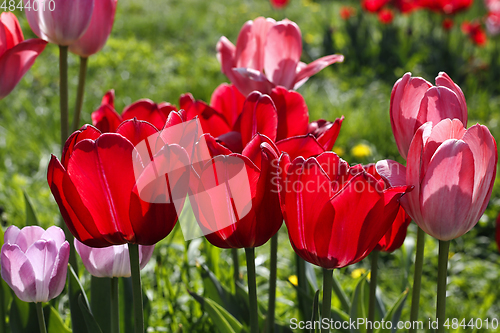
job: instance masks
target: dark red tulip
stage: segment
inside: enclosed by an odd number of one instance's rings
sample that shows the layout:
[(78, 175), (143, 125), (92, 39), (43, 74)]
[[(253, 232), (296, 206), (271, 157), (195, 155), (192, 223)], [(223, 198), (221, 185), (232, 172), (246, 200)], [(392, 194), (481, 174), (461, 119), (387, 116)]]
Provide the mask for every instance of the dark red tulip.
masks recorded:
[(356, 14), (356, 10), (354, 7), (350, 6), (342, 6), (340, 9), (340, 15), (343, 20), (347, 20)]
[(487, 43), (487, 38), (486, 34), (484, 30), (479, 22), (470, 22), (466, 21), (462, 23), (462, 30), (465, 34), (469, 36), (473, 43), (479, 46), (483, 46)]
[(276, 177), (278, 170), (278, 150), (272, 141), (263, 135), (256, 134), (245, 147), (241, 154), (232, 153), (214, 140), (206, 140), (212, 155), (218, 155), (201, 166), (194, 166), (191, 176), (190, 187), (192, 193), (190, 196), (191, 204), (199, 225), (203, 233), (210, 243), (221, 248), (251, 248), (263, 245), (280, 229), (283, 219), (280, 208)]
[(405, 186), (388, 188), (383, 180), (379, 181), (365, 171), (361, 165), (351, 167), (333, 152), (324, 152), (318, 156), (306, 159), (299, 157), (292, 161), (284, 153), (280, 158), (280, 175), (278, 180), (280, 193), (280, 203), (292, 246), (298, 255), (309, 262), (327, 269), (341, 268), (359, 261), (366, 257), (377, 245), (380, 240), (389, 230), (398, 212), (400, 198), (409, 188)]
[(439, 12), (450, 15), (469, 8), (472, 4), (474, 0), (419, 0), (419, 6), (429, 9), (433, 11)]
[(393, 21), (394, 17), (394, 14), (392, 10), (390, 9), (384, 8), (378, 12), (378, 18), (381, 23), (385, 24), (389, 24)]
[(280, 9), (286, 7), (288, 4), (290, 0), (270, 0), (270, 4), (271, 3), (273, 7)]
[(379, 12), (382, 8), (390, 2), (390, 0), (363, 0), (362, 3), (362, 8), (369, 12), (375, 13)]
[[(129, 243), (148, 245), (154, 244), (168, 235), (177, 221), (179, 208), (183, 204), (182, 193), (185, 199), (189, 180), (189, 157), (185, 150), (177, 145), (160, 144), (158, 149), (152, 146), (149, 156), (140, 156), (135, 147), (144, 140), (160, 134), (151, 123), (135, 120), (124, 121), (117, 129), (115, 133), (103, 133), (88, 124), (72, 134), (66, 142), (60, 161), (53, 155), (49, 164), (47, 178), (52, 193), (58, 205), (65, 222), (73, 235), (80, 241), (88, 246), (99, 247)], [(172, 170), (176, 170), (175, 174), (168, 174), (168, 180), (160, 175), (166, 185), (162, 188), (155, 186), (156, 175), (155, 171), (165, 164)], [(155, 190), (155, 200), (144, 201), (144, 192)], [(176, 199), (177, 209), (173, 202)]]

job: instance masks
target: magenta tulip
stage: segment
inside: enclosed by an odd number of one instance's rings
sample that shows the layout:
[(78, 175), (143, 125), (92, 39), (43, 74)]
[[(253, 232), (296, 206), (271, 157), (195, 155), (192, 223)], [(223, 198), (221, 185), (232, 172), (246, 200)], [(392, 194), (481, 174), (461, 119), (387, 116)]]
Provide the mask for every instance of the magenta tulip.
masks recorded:
[(433, 86), (423, 78), (417, 77), (412, 78), (411, 73), (407, 73), (400, 79), (395, 84), (392, 91), (390, 105), (390, 111), (391, 125), (398, 149), (402, 157), (406, 159), (411, 141), (417, 129), (423, 124), (429, 121), (435, 124), (444, 119), (448, 118), (452, 119), (457, 118), (467, 127), (467, 108), (465, 98), (459, 86), (454, 83), (446, 73), (442, 72), (435, 78), (436, 86)]
[(24, 37), (18, 21), (15, 15), (4, 11), (0, 16), (0, 99), (6, 97), (15, 87), (24, 75), (31, 67), (37, 58), (45, 48), (47, 43), (43, 40), (37, 39), (24, 40)]
[(62, 291), (65, 285), (70, 248), (63, 231), (59, 227), (53, 226), (45, 230), (37, 226), (30, 226), (20, 229), (15, 226), (10, 226), (6, 231), (4, 237), (5, 242), (1, 250), (1, 276), (13, 290), (18, 298), (26, 302), (46, 302), (58, 296)]
[(457, 119), (444, 119), (433, 127), (431, 122), (426, 123), (418, 129), (410, 146), (408, 154), (408, 168), (394, 161), (388, 160), (378, 162), (376, 166), (379, 174), (393, 185), (407, 184), (414, 187), (413, 191), (401, 199), (402, 206), (410, 216), (425, 232), (438, 239), (445, 241), (457, 238), (469, 231), (478, 221), (484, 212), (489, 201), (496, 172), (497, 158), (497, 150), (496, 143), (487, 127), (477, 124), (466, 130), (461, 121)]
[[(90, 247), (74, 239), (75, 249), (80, 256), (86, 269), (88, 270), (91, 275), (98, 277), (106, 277), (110, 278), (117, 277), (130, 277), (131, 273), (128, 247), (126, 244), (122, 245), (118, 245), (101, 248), (96, 248)], [(154, 245), (150, 246), (145, 246), (139, 245), (139, 254), (140, 268), (143, 269), (151, 258), (154, 250)]]
[(53, 0), (49, 1), (37, 0), (24, 0), (26, 17), (32, 30), (38, 37), (54, 44), (66, 46), (70, 45), (79, 39), (86, 31), (90, 23), (94, 7), (94, 0)]
[(302, 50), (302, 39), (301, 32), (297, 24), (287, 19), (277, 22), (270, 18), (259, 17), (253, 21), (246, 21), (239, 34), (236, 46), (231, 43), (226, 37), (221, 37), (217, 45), (217, 54), (222, 67), (222, 71), (229, 79), (245, 96), (256, 90), (266, 94), (271, 94), (272, 89), (279, 85), (289, 89), (297, 89), (311, 76), (328, 66), (336, 62), (343, 62), (344, 56), (335, 54), (323, 57), (314, 61), (308, 65), (300, 61)]
[(91, 20), (86, 32), (74, 43), (69, 46), (69, 51), (83, 57), (88, 57), (100, 51), (104, 46), (111, 32), (113, 26), (117, 4), (117, 0), (94, 0), (95, 2)]

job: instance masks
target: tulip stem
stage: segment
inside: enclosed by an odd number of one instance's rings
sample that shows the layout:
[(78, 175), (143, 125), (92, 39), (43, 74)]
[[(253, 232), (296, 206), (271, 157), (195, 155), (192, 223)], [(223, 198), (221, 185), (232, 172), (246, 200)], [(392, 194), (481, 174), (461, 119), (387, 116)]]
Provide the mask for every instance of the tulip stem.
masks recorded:
[(444, 333), (445, 329), (444, 325), (446, 314), (446, 288), (447, 272), (448, 260), (450, 241), (443, 241), (439, 240), (439, 251), (438, 272), (437, 295), (437, 299), (436, 318), (438, 322), (438, 328), (437, 333)]
[[(416, 252), (414, 276), (412, 294), (412, 299), (410, 316), (410, 320), (412, 323), (418, 321), (419, 307), (420, 293), (421, 285), (421, 281), (423, 266), (424, 255), (425, 241), (425, 233), (422, 229), (418, 227), (417, 230), (417, 237)], [(415, 333), (417, 329), (412, 326), (409, 331), (409, 333)]]
[(134, 319), (135, 333), (144, 333), (144, 321), (143, 306), (142, 293), (140, 272), (139, 259), (139, 250), (137, 244), (128, 243), (130, 261), (132, 281), (133, 292), (134, 314)]
[[(378, 269), (377, 265), (378, 263), (379, 251), (373, 251), (371, 255), (371, 262), (370, 281), (369, 304), (368, 312), (368, 316), (367, 320), (372, 323), (374, 322), (375, 318), (376, 291), (377, 285), (377, 275)], [(367, 330), (368, 333), (373, 333), (373, 326), (369, 326)]]
[[(322, 323), (325, 318), (331, 319), (331, 303), (333, 283), (333, 270), (323, 269), (323, 292), (322, 313), (321, 311), (322, 319)], [(324, 333), (330, 332), (330, 329), (326, 327), (322, 327), (321, 332)]]
[(111, 277), (111, 333), (119, 333), (120, 329), (119, 326), (119, 280), (117, 277), (113, 277), (112, 279)]
[(236, 283), (240, 281), (240, 273), (239, 264), (238, 249), (236, 248), (232, 248), (231, 251), (232, 258), (233, 264), (233, 277), (235, 284), (235, 292), (236, 290)]
[(42, 302), (38, 302), (34, 304), (36, 304), (36, 308), (38, 319), (39, 326), (40, 330), (40, 333), (47, 333), (47, 332), (44, 315), (43, 312), (43, 306)]
[(60, 102), (61, 140), (61, 149), (63, 148), (68, 137), (68, 126), (69, 128), (68, 119), (68, 46), (59, 45), (60, 55), (59, 61), (60, 77)]
[(80, 117), (83, 104), (85, 90), (85, 86), (87, 71), (88, 57), (80, 57), (79, 81), (78, 82), (77, 94), (74, 115), (72, 127), (72, 131), (75, 131), (79, 129)]
[(302, 320), (307, 320), (311, 318), (312, 314), (310, 310), (309, 306), (305, 299), (304, 295), (309, 295), (309, 287), (306, 275), (306, 264), (305, 260), (300, 257), (295, 253), (296, 259), (296, 264), (297, 286), (297, 296), (299, 307), (300, 312), (302, 316)]
[(267, 319), (267, 328), (266, 333), (270, 333), (274, 332), (275, 313), (276, 295), (277, 269), (277, 262), (278, 240), (278, 232), (271, 238), (270, 269), (270, 273), (268, 299), (268, 311), (266, 321)]
[(248, 288), (249, 294), (250, 316), (250, 333), (259, 333), (258, 313), (257, 292), (256, 281), (255, 258), (255, 248), (245, 248), (247, 268)]

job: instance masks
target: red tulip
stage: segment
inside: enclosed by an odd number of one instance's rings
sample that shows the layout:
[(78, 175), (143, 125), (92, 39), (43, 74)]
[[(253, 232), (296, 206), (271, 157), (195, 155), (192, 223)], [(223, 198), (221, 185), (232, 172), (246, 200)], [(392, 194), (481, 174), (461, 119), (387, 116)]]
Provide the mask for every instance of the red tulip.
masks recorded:
[(428, 9), (450, 15), (469, 8), (472, 4), (474, 0), (419, 0), (419, 5), (424, 8), (428, 8)]
[(380, 22), (384, 24), (388, 24), (392, 22), (394, 17), (393, 11), (389, 9), (385, 8), (378, 12), (378, 17)]
[(468, 22), (466, 21), (462, 23), (462, 31), (469, 36), (473, 43), (474, 43), (479, 46), (481, 46), (485, 45), (487, 41), (487, 37), (480, 23), (478, 22)]
[(169, 103), (164, 102), (157, 104), (148, 99), (141, 99), (124, 108), (121, 116), (115, 111), (114, 104), (115, 95), (114, 90), (109, 90), (103, 98), (99, 109), (92, 113), (92, 122), (94, 126), (102, 132), (115, 132), (118, 127), (123, 121), (136, 118), (136, 119), (148, 122), (160, 130), (164, 128), (166, 122), (168, 117), (171, 112), (176, 112), (177, 108)]
[(415, 187), (413, 191), (401, 199), (401, 203), (405, 210), (410, 216), (425, 232), (438, 239), (446, 241), (457, 238), (469, 231), (478, 221), (485, 210), (490, 197), (496, 172), (497, 156), (496, 142), (486, 127), (478, 124), (466, 130), (462, 122), (457, 119), (444, 119), (433, 127), (431, 122), (426, 123), (418, 129), (412, 142), (408, 153), (407, 168), (396, 162), (389, 160), (377, 162), (377, 172), (393, 185), (407, 184)]
[(431, 121), (436, 125), (441, 119), (452, 118), (456, 118), (462, 121), (465, 126), (467, 125), (467, 108), (464, 96), (459, 86), (454, 83), (446, 73), (442, 72), (436, 78), (436, 86), (432, 86), (429, 82), (419, 77), (412, 78), (411, 73), (407, 73), (395, 83), (391, 95), (390, 110), (391, 124), (393, 132), (399, 152), (404, 159), (406, 159), (409, 147), (414, 134), (419, 127), (426, 122)]
[(47, 43), (43, 40), (37, 39), (24, 40), (24, 37), (18, 21), (14, 14), (6, 12), (0, 14), (0, 99), (4, 98), (14, 89), (25, 73), (29, 70), (40, 53), (44, 50)]
[(100, 51), (104, 46), (111, 32), (113, 26), (117, 3), (118, 0), (94, 0), (95, 2), (90, 23), (85, 33), (74, 43), (69, 46), (69, 51), (83, 57), (88, 57)]
[(70, 1), (64, 0), (53, 0), (49, 1), (35, 0), (24, 0), (26, 17), (33, 32), (40, 38), (55, 44), (68, 46), (78, 40), (86, 31), (90, 23), (92, 14), (94, 7), (94, 0), (74, 0)]
[(348, 19), (356, 14), (356, 10), (354, 7), (350, 6), (342, 6), (340, 9), (340, 15), (343, 20), (348, 20)]
[(304, 160), (301, 156), (291, 162), (287, 154), (283, 154), (280, 159), (280, 175), (278, 181), (280, 192), (280, 203), (291, 243), (296, 253), (306, 261), (327, 269), (341, 268), (359, 261), (366, 257), (376, 246), (392, 225), (399, 208), (399, 199), (407, 190), (406, 186), (386, 188), (383, 180), (378, 181), (359, 165), (351, 167), (333, 152), (326, 152), (314, 157)]
[(452, 19), (450, 18), (445, 18), (442, 22), (442, 26), (444, 30), (449, 31), (453, 27), (454, 23)]
[[(403, 244), (407, 234), (407, 230), (410, 223), (411, 219), (401, 206), (400, 206), (397, 214), (392, 225), (386, 233), (378, 243), (378, 244), (374, 250), (391, 253), (400, 248)], [(378, 181), (383, 178), (376, 172), (375, 164), (372, 163), (364, 167), (367, 173), (375, 177)], [(388, 184), (385, 185), (389, 186)]]
[(273, 7), (278, 8), (283, 8), (287, 6), (289, 2), (289, 0), (270, 0), (270, 4), (271, 3)]
[[(202, 166), (194, 167), (191, 175), (192, 179), (190, 187), (193, 193), (190, 197), (192, 207), (200, 227), (208, 241), (219, 248), (249, 248), (261, 246), (265, 243), (280, 229), (283, 218), (280, 209), (276, 178), (278, 167), (278, 151), (273, 142), (263, 135), (256, 134), (245, 147), (241, 154), (235, 154), (213, 141), (206, 141), (215, 157)], [(214, 153), (215, 149), (221, 153)]]
[(376, 13), (380, 11), (384, 6), (388, 4), (391, 0), (363, 0), (361, 4), (363, 9), (369, 12)]
[[(186, 194), (189, 180), (189, 158), (185, 150), (178, 145), (161, 144), (150, 148), (149, 156), (137, 156), (138, 151), (135, 147), (146, 139), (151, 142), (151, 136), (160, 134), (153, 125), (133, 119), (122, 123), (115, 133), (103, 133), (91, 126), (85, 126), (71, 135), (64, 146), (61, 162), (53, 155), (48, 168), (48, 183), (65, 221), (72, 234), (81, 242), (92, 247), (103, 247), (128, 243), (147, 245), (154, 244), (168, 235), (175, 225)], [(164, 187), (154, 186), (158, 170), (163, 170), (163, 163), (170, 170), (178, 170), (169, 175), (165, 184), (165, 177), (158, 178), (166, 185)], [(144, 201), (144, 197), (154, 190), (155, 200)], [(149, 163), (148, 159), (154, 159), (155, 163)], [(138, 174), (138, 168), (143, 171)]]
[(320, 58), (307, 65), (300, 61), (302, 50), (302, 39), (299, 27), (293, 22), (286, 19), (275, 23), (274, 19), (260, 17), (255, 20), (246, 22), (240, 31), (236, 47), (225, 37), (221, 37), (217, 45), (218, 58), (222, 66), (222, 71), (229, 79), (245, 96), (256, 90), (269, 95), (273, 88), (280, 85), (288, 89), (297, 89), (311, 76), (333, 63), (343, 61), (344, 57), (340, 55), (332, 55)]

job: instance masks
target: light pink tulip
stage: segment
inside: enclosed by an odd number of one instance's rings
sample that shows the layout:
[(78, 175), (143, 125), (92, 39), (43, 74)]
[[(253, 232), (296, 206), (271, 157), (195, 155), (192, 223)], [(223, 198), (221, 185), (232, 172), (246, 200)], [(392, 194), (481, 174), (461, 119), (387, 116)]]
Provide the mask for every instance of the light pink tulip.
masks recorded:
[(489, 201), (496, 173), (496, 166), (498, 157), (496, 143), (487, 127), (477, 124), (466, 130), (461, 121), (457, 119), (444, 119), (433, 127), (431, 122), (426, 123), (417, 130), (409, 148), (407, 164), (407, 168), (395, 161), (387, 160), (378, 162), (376, 166), (377, 172), (393, 186), (405, 184), (414, 186), (414, 190), (401, 198), (401, 204), (410, 216), (425, 232), (438, 239), (446, 241), (457, 238), (469, 231), (478, 221), (484, 212)]
[[(127, 244), (117, 245), (101, 248), (92, 248), (82, 243), (75, 238), (74, 241), (75, 248), (82, 260), (85, 267), (90, 273), (92, 275), (98, 277), (127, 277), (131, 276), (129, 253)], [(154, 245), (150, 246), (145, 246), (139, 245), (139, 253), (140, 269), (144, 268), (151, 258), (154, 250)]]
[(83, 35), (89, 26), (94, 6), (94, 0), (24, 0), (25, 6), (26, 17), (33, 32), (39, 37), (47, 41), (55, 44), (67, 46), (73, 43)]
[(24, 37), (18, 21), (14, 14), (7, 12), (3, 12), (0, 16), (0, 100), (8, 95), (15, 87), (24, 75), (31, 67), (40, 53), (44, 50), (47, 43), (43, 40), (37, 39), (24, 40)]
[(444, 119), (448, 118), (452, 119), (457, 118), (467, 127), (467, 108), (465, 98), (459, 86), (454, 83), (446, 73), (440, 72), (436, 79), (436, 86), (434, 86), (422, 78), (418, 77), (411, 77), (411, 73), (407, 73), (400, 79), (395, 84), (392, 91), (390, 105), (390, 112), (391, 124), (393, 132), (399, 152), (404, 159), (407, 159), (408, 150), (414, 134), (421, 125), (431, 120), (435, 124)]
[(111, 32), (113, 26), (117, 4), (117, 0), (94, 0), (95, 2), (90, 24), (85, 34), (69, 47), (69, 51), (82, 57), (88, 57), (100, 51), (104, 46)]
[(297, 89), (311, 76), (333, 63), (343, 61), (344, 57), (336, 54), (323, 57), (314, 61), (308, 65), (300, 61), (302, 50), (302, 41), (301, 32), (297, 24), (287, 19), (277, 22), (270, 18), (259, 17), (253, 21), (247, 21), (243, 26), (239, 34), (236, 46), (231, 43), (226, 37), (221, 37), (217, 45), (217, 55), (222, 67), (222, 71), (244, 96), (255, 90), (269, 95), (272, 89), (279, 85), (289, 89)]
[(65, 285), (70, 248), (63, 231), (59, 227), (53, 226), (45, 230), (37, 226), (30, 226), (20, 229), (15, 226), (10, 226), (6, 231), (4, 237), (5, 242), (1, 250), (1, 276), (14, 291), (18, 298), (26, 302), (46, 302), (58, 296), (62, 291)]

